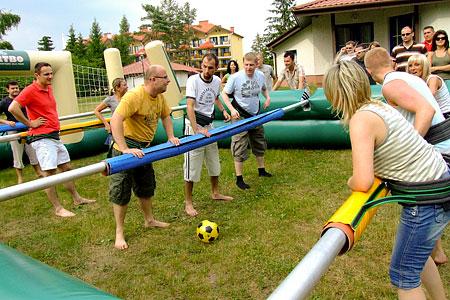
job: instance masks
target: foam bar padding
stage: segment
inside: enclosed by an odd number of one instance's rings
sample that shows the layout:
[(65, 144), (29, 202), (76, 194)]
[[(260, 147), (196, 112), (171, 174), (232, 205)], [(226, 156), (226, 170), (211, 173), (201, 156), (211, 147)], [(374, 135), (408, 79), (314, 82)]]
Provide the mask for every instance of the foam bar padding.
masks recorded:
[(216, 128), (210, 131), (211, 135), (209, 138), (199, 134), (180, 139), (180, 145), (176, 146), (168, 142), (159, 145), (144, 149), (145, 156), (142, 158), (138, 158), (130, 154), (126, 154), (105, 160), (108, 166), (107, 174), (110, 175), (126, 170), (134, 168), (162, 159), (175, 156), (217, 141), (256, 127), (273, 120), (281, 118), (284, 114), (284, 110), (278, 109), (273, 111), (242, 120), (226, 126)]

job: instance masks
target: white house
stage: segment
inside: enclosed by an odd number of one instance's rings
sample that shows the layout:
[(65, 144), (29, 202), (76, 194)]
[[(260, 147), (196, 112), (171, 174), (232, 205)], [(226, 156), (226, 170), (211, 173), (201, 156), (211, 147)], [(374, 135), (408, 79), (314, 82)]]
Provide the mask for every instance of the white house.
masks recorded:
[(389, 50), (401, 42), (400, 29), (407, 25), (412, 26), (415, 31), (416, 41), (421, 42), (423, 38), (422, 31), (423, 27), (430, 25), (434, 26), (435, 30), (442, 29), (450, 31), (450, 0), (409, 1), (403, 0), (315, 0), (292, 8), (293, 13), (299, 26), (285, 33), (267, 45), (274, 54), (275, 68), (277, 75), (281, 73), (284, 67), (283, 58), (284, 52), (289, 50), (296, 52), (298, 63), (304, 66), (308, 82), (321, 83), (322, 76), (331, 65), (335, 54), (349, 39), (358, 42), (365, 42), (378, 41), (385, 48)]

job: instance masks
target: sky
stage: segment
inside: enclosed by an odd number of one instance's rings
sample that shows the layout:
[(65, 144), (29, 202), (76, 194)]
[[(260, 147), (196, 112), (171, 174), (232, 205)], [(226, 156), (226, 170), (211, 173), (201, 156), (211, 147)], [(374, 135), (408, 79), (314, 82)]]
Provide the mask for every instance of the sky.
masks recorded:
[[(63, 40), (67, 40), (69, 27), (73, 24), (76, 34), (81, 33), (84, 37), (88, 37), (94, 18), (98, 22), (103, 33), (118, 33), (121, 17), (125, 15), (129, 22), (131, 31), (137, 31), (142, 22), (141, 18), (145, 16), (145, 12), (142, 8), (142, 4), (159, 5), (160, 0), (42, 0), (0, 0), (0, 10), (17, 14), (22, 18), (17, 28), (11, 28), (2, 39), (9, 41), (16, 50), (36, 50), (38, 41), (44, 36), (51, 36), (56, 51), (64, 49)], [(251, 50), (252, 43), (257, 33), (263, 34), (265, 28), (266, 18), (272, 15), (267, 11), (271, 8), (272, 0), (189, 0), (191, 7), (197, 9), (196, 23), (201, 20), (205, 20), (228, 29), (233, 26), (236, 33), (243, 36), (244, 52)], [(297, 5), (308, 1), (309, 0), (298, 0)], [(186, 0), (176, 0), (182, 5)]]

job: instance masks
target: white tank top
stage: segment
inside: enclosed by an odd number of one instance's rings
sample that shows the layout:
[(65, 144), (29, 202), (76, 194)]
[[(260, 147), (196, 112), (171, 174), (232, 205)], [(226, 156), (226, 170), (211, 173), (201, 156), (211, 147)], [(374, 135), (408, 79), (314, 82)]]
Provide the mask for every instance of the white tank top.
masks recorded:
[(420, 182), (438, 179), (448, 170), (447, 166), (439, 152), (422, 138), (410, 123), (406, 121), (398, 111), (391, 106), (381, 102), (376, 103), (371, 103), (362, 107), (357, 111), (369, 111), (374, 113), (384, 120), (387, 130), (386, 139), (379, 145), (375, 147), (374, 154), (374, 169), (375, 175), (381, 178), (399, 181), (414, 182)]
[[(404, 72), (399, 72), (397, 71), (386, 74), (383, 84), (383, 86), (391, 81), (396, 80), (402, 80), (424, 97), (431, 105), (435, 109), (435, 113), (433, 117), (431, 125), (435, 125), (440, 123), (445, 120), (445, 119), (437, 102), (426, 83), (420, 78), (414, 75)], [(450, 154), (450, 139), (434, 145), (441, 153)], [(412, 124), (414, 124), (415, 118), (415, 114), (408, 111), (400, 107), (395, 108)]]
[(434, 77), (438, 78), (441, 82), (441, 87), (437, 90), (435, 94), (435, 98), (442, 112), (442, 113), (446, 113), (450, 112), (450, 95), (447, 87), (445, 82), (440, 76), (431, 74), (426, 81), (428, 85), (428, 83), (431, 78)]

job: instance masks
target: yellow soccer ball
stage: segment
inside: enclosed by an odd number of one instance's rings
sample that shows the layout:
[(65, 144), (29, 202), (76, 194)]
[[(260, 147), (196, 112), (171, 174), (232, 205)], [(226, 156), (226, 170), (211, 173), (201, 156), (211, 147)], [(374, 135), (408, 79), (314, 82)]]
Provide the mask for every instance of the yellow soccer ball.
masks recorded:
[(208, 220), (204, 220), (197, 226), (196, 233), (197, 235), (200, 240), (205, 243), (209, 243), (217, 239), (219, 235), (219, 228), (217, 224)]

